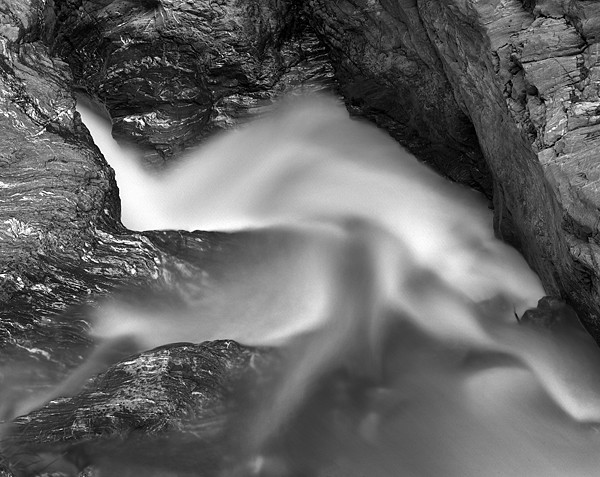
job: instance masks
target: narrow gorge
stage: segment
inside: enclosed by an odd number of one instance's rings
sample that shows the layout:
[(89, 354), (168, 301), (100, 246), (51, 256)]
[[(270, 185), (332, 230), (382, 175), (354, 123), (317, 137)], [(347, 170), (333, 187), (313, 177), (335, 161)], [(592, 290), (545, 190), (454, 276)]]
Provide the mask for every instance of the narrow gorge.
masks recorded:
[[(434, 370), (435, 384), (404, 368), (397, 372), (417, 387), (442, 393), (462, 416), (463, 403), (453, 393), (452, 375), (467, 387), (493, 388), (496, 382), (463, 377), (477, 369), (498, 368), (497, 381), (528, 390), (528, 373), (504, 375), (504, 370), (523, 366), (545, 377), (554, 345), (571, 356), (564, 368), (540, 384), (547, 392), (532, 413), (551, 413), (556, 407), (586, 423), (584, 431), (563, 416), (552, 421), (553, 436), (568, 433), (578, 451), (555, 449), (560, 462), (582, 461), (580, 469), (567, 465), (555, 475), (588, 475), (598, 462), (584, 459), (600, 446), (594, 435), (596, 348), (576, 327), (577, 315), (595, 342), (600, 340), (599, 242), (600, 168), (596, 159), (600, 138), (600, 4), (582, 0), (267, 0), (26, 0), (0, 3), (0, 347), (0, 476), (55, 475), (220, 475), (328, 475), (323, 454), (342, 452), (301, 425), (319, 413), (328, 416), (328, 430), (348, 427), (368, 443), (383, 416), (393, 416), (412, 397), (392, 378), (388, 388), (372, 378), (379, 359), (398, 365), (412, 349), (415, 369)], [(391, 327), (389, 340), (355, 324), (326, 339), (306, 338), (282, 352), (277, 342), (231, 335), (198, 344), (193, 338), (132, 344), (126, 334), (103, 348), (99, 340), (137, 323), (136, 309), (146, 318), (212, 296), (233, 303), (226, 313), (255, 318), (271, 305), (245, 309), (237, 297), (262, 293), (259, 285), (267, 283), (283, 310), (294, 307), (281, 282), (267, 276), (274, 266), (299, 290), (307, 283), (318, 307), (322, 288), (336, 298), (343, 288), (353, 300), (339, 298), (331, 308), (350, 317), (374, 309), (382, 316), (379, 291), (371, 291), (371, 280), (394, 289), (374, 271), (392, 260), (419, 271), (413, 256), (389, 255), (388, 215), (377, 222), (376, 245), (364, 247), (365, 228), (361, 220), (337, 222), (335, 232), (324, 226), (315, 236), (284, 226), (273, 231), (250, 226), (241, 231), (177, 224), (175, 218), (188, 204), (164, 209), (164, 226), (129, 225), (125, 220), (125, 191), (75, 107), (87, 105), (112, 125), (112, 136), (156, 178), (183, 165), (196, 148), (260, 156), (261, 141), (277, 144), (288, 155), (297, 131), (308, 131), (296, 151), (328, 149), (359, 155), (365, 174), (395, 177), (397, 164), (378, 163), (377, 157), (391, 155), (395, 140), (431, 169), (477, 193), (492, 211), (494, 235), (517, 249), (540, 278), (546, 297), (536, 309), (501, 312), (525, 324), (524, 339), (501, 326), (481, 338), (477, 318), (455, 329), (443, 320)], [(418, 220), (439, 215), (440, 226), (455, 229), (477, 250), (485, 240), (468, 225), (479, 220), (480, 209), (451, 194), (431, 205), (425, 192), (446, 190), (426, 173), (404, 176), (411, 213), (397, 213), (405, 230), (430, 233)], [(290, 425), (299, 427), (264, 455), (254, 456), (248, 433), (255, 423), (242, 409), (261, 413), (273, 390), (288, 398), (303, 386), (317, 390), (299, 412)], [(406, 294), (401, 313), (429, 313), (464, 304), (455, 294), (454, 259), (447, 259), (449, 291), (428, 273), (411, 274), (405, 284), (422, 302)], [(482, 253), (474, 276), (491, 277), (508, 297), (537, 296), (528, 277), (501, 275)], [(320, 95), (338, 106), (307, 108), (304, 120), (280, 111), (282, 103), (304, 95)], [(397, 464), (384, 444), (382, 454), (369, 454), (353, 471), (387, 476)], [(293, 171), (325, 191), (339, 170), (323, 166), (314, 176), (299, 162)], [(324, 257), (334, 260), (340, 249), (357, 261), (327, 268), (339, 282), (311, 278)], [(241, 193), (236, 200), (277, 220), (297, 204), (295, 196), (273, 211)], [(366, 180), (358, 180), (345, 202), (368, 216)], [(132, 305), (102, 328), (95, 317), (108, 300)], [(420, 395), (415, 415), (452, 427), (445, 414), (429, 414), (428, 398)], [(527, 326), (550, 333), (538, 352), (520, 351), (514, 343), (538, 343)], [(361, 360), (365, 349), (357, 336), (369, 337), (385, 358)], [(256, 171), (233, 164), (230, 182), (249, 183)], [(445, 356), (449, 367), (433, 365), (418, 351), (420, 344)], [(406, 456), (406, 475), (427, 475), (422, 458)], [(589, 408), (570, 400), (569, 383), (590, 393)], [(272, 194), (272, 203), (290, 195), (297, 182), (282, 180)], [(328, 362), (323, 384), (302, 366)], [(463, 466), (450, 469), (442, 458), (436, 473), (471, 475)], [(464, 331), (470, 339), (468, 351), (448, 343)], [(357, 160), (337, 179), (346, 184), (357, 176)], [(170, 199), (159, 190), (150, 218)], [(299, 377), (279, 385), (277, 375), (292, 369)], [(219, 204), (202, 195), (203, 217)], [(294, 455), (298, 442), (315, 438), (315, 445)], [(356, 376), (335, 368), (341, 361), (360, 370)], [(344, 210), (338, 205), (325, 209), (324, 222)], [(343, 449), (363, 449), (364, 441), (346, 440)], [(448, 302), (420, 291), (425, 282)], [(238, 287), (244, 278), (256, 286), (244, 295)], [(441, 456), (445, 444), (435, 441), (428, 451)], [(355, 122), (342, 118), (338, 105), (343, 103)], [(216, 138), (239, 138), (235, 145), (211, 142)], [(469, 216), (462, 221), (451, 214), (453, 205)], [(351, 353), (324, 350), (342, 350), (341, 336), (347, 337)], [(571, 381), (567, 374), (579, 364), (584, 371)], [(286, 467), (282, 454), (295, 463), (296, 474)], [(254, 124), (272, 124), (273, 137)], [(89, 380), (81, 393), (75, 374)], [(312, 202), (294, 213), (313, 214)], [(340, 464), (334, 475), (353, 475)], [(380, 130), (358, 128), (355, 124), (375, 124)], [(226, 187), (216, 187), (211, 196), (220, 198)], [(464, 253), (449, 238), (451, 253)], [(299, 356), (308, 348), (314, 361)], [(400, 357), (391, 342), (406, 349)], [(511, 396), (501, 405), (512, 408)], [(433, 242), (444, 232), (432, 232)]]

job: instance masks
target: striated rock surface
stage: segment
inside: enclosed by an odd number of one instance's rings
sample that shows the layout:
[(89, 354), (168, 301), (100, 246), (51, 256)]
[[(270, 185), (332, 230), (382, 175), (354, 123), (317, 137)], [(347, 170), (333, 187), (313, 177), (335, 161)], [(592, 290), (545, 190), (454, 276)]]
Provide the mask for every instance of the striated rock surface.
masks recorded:
[(275, 97), (296, 88), (319, 89), (333, 86), (332, 73), (323, 48), (300, 19), (299, 2), (250, 0), (212, 1), (163, 1), (151, 2), (119, 0), (101, 2), (76, 0), (56, 2), (57, 23), (51, 39), (54, 52), (68, 61), (75, 75), (75, 84), (105, 107), (113, 122), (115, 136), (136, 142), (150, 149), (148, 159), (158, 163), (205, 137), (213, 130), (233, 127), (250, 114), (256, 114)]
[(179, 344), (166, 346), (131, 357), (116, 364), (89, 382), (83, 390), (73, 397), (56, 400), (42, 408), (14, 421), (3, 437), (2, 450), (12, 464), (12, 471), (17, 475), (36, 475), (41, 472), (75, 475), (87, 468), (106, 475), (187, 475), (197, 475), (198, 470), (203, 469), (203, 475), (220, 475), (220, 469), (241, 464), (245, 433), (251, 414), (247, 411), (255, 405), (268, 384), (267, 369), (273, 371), (276, 360), (272, 350), (242, 347), (233, 341), (216, 341), (199, 344)]
[(443, 63), (454, 92), (466, 109), (473, 122), (494, 179), (496, 223), (497, 234), (523, 251), (527, 259), (540, 274), (548, 292), (565, 296), (576, 308), (596, 338), (600, 337), (598, 245), (597, 241), (600, 197), (597, 185), (600, 175), (596, 158), (599, 146), (599, 95), (597, 22), (600, 12), (596, 2), (558, 1), (530, 2), (508, 1), (460, 2), (424, 2), (418, 2), (423, 21)]
[[(88, 335), (90, 310), (103, 295), (116, 289), (135, 287), (181, 293), (202, 293), (202, 286), (191, 289), (179, 285), (191, 282), (209, 286), (213, 277), (210, 272), (220, 260), (231, 260), (232, 248), (243, 246), (241, 239), (223, 234), (164, 232), (143, 234), (127, 231), (120, 224), (118, 194), (113, 175), (74, 109), (73, 80), (68, 65), (49, 53), (45, 42), (54, 24), (52, 4), (33, 1), (24, 3), (6, 2), (0, 6), (0, 420), (10, 414), (12, 404), (46, 390), (79, 364), (90, 351), (92, 344)], [(0, 454), (0, 475), (8, 475), (16, 460), (6, 461)], [(46, 425), (49, 433), (53, 424), (50, 420)]]
[[(19, 14), (9, 10), (3, 11), (0, 64), (0, 308), (1, 365), (3, 380), (14, 374), (25, 381), (28, 370), (41, 362), (61, 366), (69, 362), (69, 358), (54, 360), (54, 354), (63, 341), (60, 336), (75, 346), (86, 346), (81, 330), (86, 327), (78, 320), (59, 321), (55, 316), (72, 304), (80, 302), (94, 292), (103, 291), (132, 279), (144, 280), (157, 275), (157, 250), (118, 226), (119, 205), (113, 176), (74, 110), (70, 73), (66, 64), (50, 56), (46, 47), (39, 39), (43, 4), (32, 2)], [(114, 253), (118, 247), (129, 255), (127, 259)], [(5, 381), (0, 389), (3, 399), (7, 388)], [(18, 359), (22, 366), (15, 370), (13, 359)], [(4, 3), (4, 9), (18, 6)]]

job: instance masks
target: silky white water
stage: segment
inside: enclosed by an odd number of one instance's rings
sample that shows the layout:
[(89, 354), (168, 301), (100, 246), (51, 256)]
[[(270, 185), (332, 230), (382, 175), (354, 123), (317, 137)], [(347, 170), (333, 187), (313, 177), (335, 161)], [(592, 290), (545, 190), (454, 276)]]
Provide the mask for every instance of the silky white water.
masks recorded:
[[(306, 455), (321, 454), (315, 475), (374, 476), (553, 476), (594, 475), (600, 463), (600, 437), (591, 422), (600, 422), (600, 354), (594, 342), (574, 323), (557, 334), (518, 325), (515, 315), (535, 305), (544, 292), (536, 276), (516, 252), (493, 237), (490, 212), (478, 195), (439, 178), (377, 128), (349, 118), (344, 107), (328, 96), (290, 100), (268, 116), (238, 130), (218, 136), (163, 173), (147, 173), (131, 151), (121, 149), (112, 141), (108, 123), (81, 106), (82, 116), (115, 172), (120, 191), (123, 224), (132, 229), (238, 230), (255, 229), (284, 230), (294, 238), (262, 263), (242, 261), (206, 296), (168, 314), (139, 309), (122, 301), (106, 304), (95, 319), (93, 334), (105, 340), (133, 334), (144, 349), (172, 342), (229, 338), (246, 344), (284, 346), (294, 356), (271, 402), (258, 412), (253, 431), (257, 453), (296, 412), (311, 416), (296, 430), (297, 440), (307, 446)], [(332, 377), (343, 368), (368, 383), (360, 388), (362, 405), (335, 416), (319, 399), (306, 400), (318, 381)], [(274, 463), (267, 456), (257, 455), (254, 469), (259, 473)]]

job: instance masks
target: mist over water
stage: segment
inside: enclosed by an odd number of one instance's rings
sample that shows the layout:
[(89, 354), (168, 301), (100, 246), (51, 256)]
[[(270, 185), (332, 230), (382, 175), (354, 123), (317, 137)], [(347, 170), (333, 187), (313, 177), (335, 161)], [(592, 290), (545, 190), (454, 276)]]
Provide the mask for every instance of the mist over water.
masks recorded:
[[(161, 174), (146, 172), (132, 151), (119, 148), (112, 140), (108, 123), (79, 105), (80, 113), (116, 173), (122, 204), (123, 224), (132, 229), (238, 230), (265, 229), (290, 237), (262, 254), (263, 260), (242, 260), (225, 273), (211, 293), (166, 315), (120, 302), (107, 303), (95, 318), (94, 335), (106, 340), (133, 334), (144, 349), (172, 342), (230, 338), (246, 344), (282, 346), (290, 352), (288, 367), (270, 402), (257, 412), (255, 427), (251, 430), (257, 475), (278, 460), (269, 456), (270, 441), (292, 422), (286, 436), (313, 475), (375, 476), (592, 475), (600, 463), (600, 438), (591, 422), (600, 422), (600, 357), (595, 343), (574, 323), (555, 333), (519, 326), (514, 316), (535, 305), (544, 292), (537, 277), (515, 251), (494, 238), (487, 204), (476, 193), (446, 182), (424, 166), (380, 130), (349, 117), (344, 107), (328, 97), (288, 100), (269, 115), (238, 130), (219, 135)], [(341, 402), (331, 398), (340, 371), (354, 387)], [(327, 397), (311, 393), (324, 385)]]

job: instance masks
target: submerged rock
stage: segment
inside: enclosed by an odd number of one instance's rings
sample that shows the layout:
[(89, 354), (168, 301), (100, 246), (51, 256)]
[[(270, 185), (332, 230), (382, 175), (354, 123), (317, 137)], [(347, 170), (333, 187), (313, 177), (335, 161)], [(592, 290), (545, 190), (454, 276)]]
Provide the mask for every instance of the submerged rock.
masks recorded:
[(555, 297), (546, 296), (539, 300), (537, 307), (526, 311), (520, 319), (520, 323), (524, 325), (528, 325), (540, 328), (544, 328), (558, 332), (568, 327), (577, 327), (581, 326), (577, 315), (573, 309), (565, 301)]

